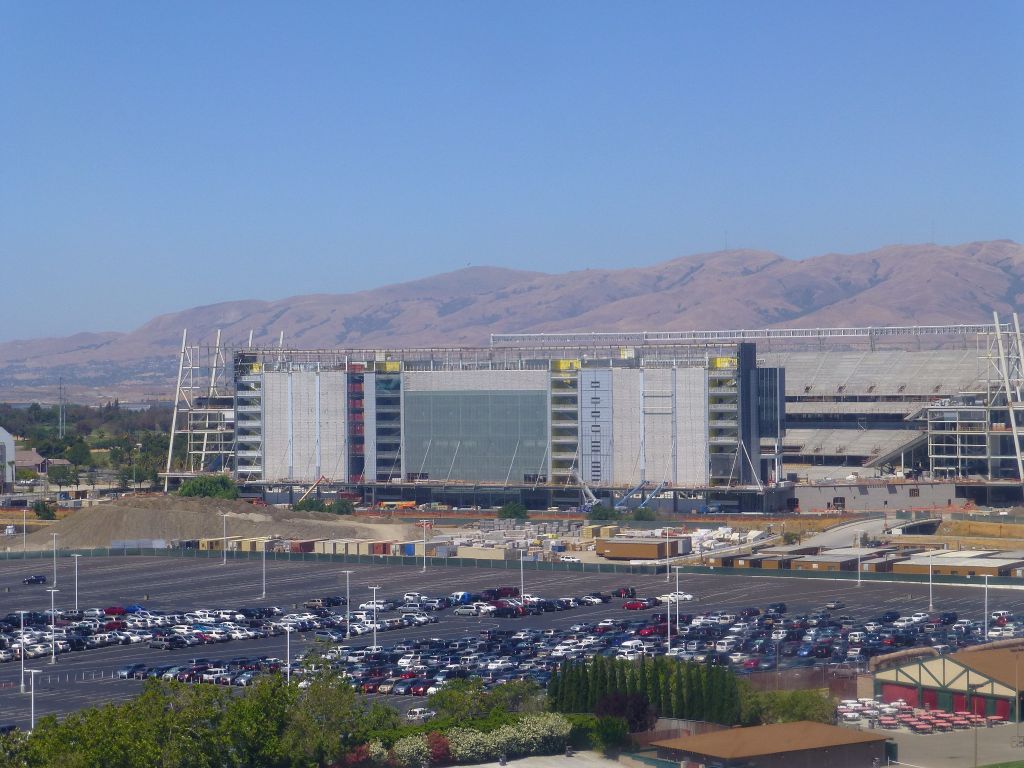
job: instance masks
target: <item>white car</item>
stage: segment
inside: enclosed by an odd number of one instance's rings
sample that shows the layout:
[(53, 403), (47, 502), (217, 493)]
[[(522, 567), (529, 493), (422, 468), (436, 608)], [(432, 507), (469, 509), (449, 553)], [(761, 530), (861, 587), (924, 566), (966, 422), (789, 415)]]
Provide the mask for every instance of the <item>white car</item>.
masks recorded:
[(580, 558), (575, 556), (564, 555), (560, 557), (560, 562), (567, 563), (581, 563)]
[(676, 591), (661, 597), (666, 602), (686, 602), (693, 601), (694, 597), (692, 594), (681, 591)]

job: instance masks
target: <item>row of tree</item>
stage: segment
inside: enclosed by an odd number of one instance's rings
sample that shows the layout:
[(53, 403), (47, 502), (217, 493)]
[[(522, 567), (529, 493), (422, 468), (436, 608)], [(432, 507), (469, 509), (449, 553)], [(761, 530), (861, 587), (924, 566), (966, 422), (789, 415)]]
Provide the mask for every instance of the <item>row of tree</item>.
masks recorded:
[[(165, 407), (152, 407), (144, 410), (124, 409), (115, 401), (99, 408), (70, 404), (65, 405), (65, 428), (61, 435), (59, 407), (33, 404), (26, 409), (0, 403), (0, 425), (19, 438), (24, 446), (32, 448), (47, 459), (64, 458), (71, 466), (52, 466), (47, 473), (49, 481), (59, 487), (78, 486), (83, 483), (96, 486), (104, 469), (115, 473), (118, 484), (128, 487), (132, 483), (155, 483), (166, 462), (172, 409)], [(34, 480), (37, 473), (28, 469), (18, 470), (18, 480)], [(184, 456), (180, 454), (175, 457), (180, 461)]]
[(835, 719), (835, 702), (823, 691), (807, 690), (759, 692), (726, 668), (663, 657), (643, 657), (635, 661), (598, 656), (587, 662), (567, 662), (554, 675), (548, 686), (549, 707), (552, 711), (568, 713), (591, 713), (601, 716), (622, 717), (628, 721), (632, 731), (645, 730), (658, 716), (706, 721), (727, 725), (747, 725), (805, 720), (828, 723)]
[[(0, 765), (22, 768), (150, 768), (155, 765), (194, 768), (316, 768), (323, 766), (370, 768), (381, 763), (370, 759), (366, 745), (377, 744), (389, 749), (404, 737), (458, 727), (491, 731), (543, 710), (543, 696), (536, 684), (512, 682), (485, 692), (479, 680), (455, 681), (429, 700), (439, 717), (429, 724), (405, 725), (396, 709), (359, 696), (343, 676), (322, 666), (319, 672), (306, 675), (308, 686), (288, 685), (280, 675), (260, 677), (240, 696), (220, 686), (147, 681), (141, 695), (126, 702), (81, 710), (60, 720), (50, 715), (39, 720), (32, 734), (17, 732), (0, 736)], [(450, 765), (452, 757), (439, 754), (431, 765)]]
[(551, 709), (557, 712), (608, 713), (610, 699), (625, 697), (625, 703), (632, 703), (628, 718), (633, 726), (639, 726), (649, 716), (637, 714), (635, 702), (639, 699), (649, 705), (649, 715), (698, 720), (734, 725), (742, 722), (740, 687), (737, 677), (725, 668), (676, 660), (665, 657), (643, 657), (635, 661), (599, 656), (587, 662), (568, 662), (560, 668), (549, 683), (548, 693)]

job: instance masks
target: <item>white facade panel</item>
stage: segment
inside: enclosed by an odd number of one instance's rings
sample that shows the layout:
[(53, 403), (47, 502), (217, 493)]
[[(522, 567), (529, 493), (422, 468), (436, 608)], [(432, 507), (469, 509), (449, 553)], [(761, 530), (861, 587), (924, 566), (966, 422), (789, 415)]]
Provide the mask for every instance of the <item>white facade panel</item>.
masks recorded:
[(346, 378), (343, 372), (306, 371), (268, 372), (263, 375), (263, 412), (262, 416), (264, 476), (267, 480), (291, 480), (312, 483), (323, 474), (338, 480), (346, 479), (345, 442), (346, 416)]
[(284, 372), (267, 372), (263, 374), (262, 389), (262, 440), (264, 469), (263, 474), (264, 479), (274, 481), (288, 478), (290, 470), (290, 435), (289, 373)]
[(676, 483), (674, 432), (674, 371), (670, 368), (648, 368), (642, 370), (643, 452), (643, 478), (655, 484), (663, 482)]
[(707, 372), (702, 368), (677, 368), (675, 373), (676, 433), (676, 484), (686, 486), (706, 486), (709, 481), (707, 388)]
[(612, 484), (633, 486), (641, 480), (642, 455), (641, 380), (641, 372), (637, 369), (612, 369), (612, 463), (613, 469)]
[(315, 372), (307, 371), (294, 371), (289, 374), (291, 386), (292, 458), (290, 479), (313, 482), (317, 479), (319, 443), (317, 401), (318, 397), (317, 386), (319, 381)]
[(347, 388), (348, 382), (346, 374), (340, 370), (320, 373), (320, 473), (332, 480), (341, 481), (348, 481), (347, 450)]

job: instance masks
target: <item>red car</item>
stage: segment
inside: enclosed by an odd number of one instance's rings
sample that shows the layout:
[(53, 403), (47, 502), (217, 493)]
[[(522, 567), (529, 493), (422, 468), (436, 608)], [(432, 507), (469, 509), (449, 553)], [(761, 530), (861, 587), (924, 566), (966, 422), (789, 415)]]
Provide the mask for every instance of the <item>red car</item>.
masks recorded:
[(104, 609), (105, 615), (110, 616), (121, 616), (126, 614), (126, 609), (120, 606), (112, 606)]
[(661, 625), (656, 625), (644, 627), (639, 630), (638, 635), (646, 637), (649, 636), (667, 636), (667, 624), (659, 624)]
[(376, 693), (380, 685), (384, 682), (384, 678), (377, 678), (366, 681), (362, 684), (361, 689), (362, 693), (367, 694), (372, 693)]
[(412, 685), (410, 689), (410, 693), (417, 696), (426, 696), (429, 688), (434, 685), (434, 680), (430, 679), (421, 679)]
[(647, 609), (649, 607), (645, 600), (634, 600), (636, 599), (627, 601), (623, 604), (623, 608), (627, 610), (640, 610)]

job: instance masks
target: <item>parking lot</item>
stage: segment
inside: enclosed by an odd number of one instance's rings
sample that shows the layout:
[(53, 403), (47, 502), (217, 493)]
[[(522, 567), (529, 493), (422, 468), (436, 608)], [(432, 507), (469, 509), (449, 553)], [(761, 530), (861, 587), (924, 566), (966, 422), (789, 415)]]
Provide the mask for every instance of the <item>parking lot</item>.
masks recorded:
[[(416, 567), (356, 566), (281, 560), (267, 562), (267, 598), (261, 601), (261, 565), (259, 561), (229, 561), (225, 566), (217, 559), (113, 557), (79, 559), (79, 607), (84, 608), (139, 603), (154, 611), (182, 611), (202, 608), (278, 606), (287, 613), (315, 595), (345, 595), (344, 567), (352, 570), (350, 584), (353, 607), (371, 598), (370, 585), (379, 585), (378, 597), (396, 597), (410, 590), (438, 596), (505, 585), (518, 586), (519, 571), (436, 567), (424, 573)], [(130, 663), (172, 664), (203, 656), (223, 658), (239, 655), (285, 656), (285, 637), (281, 636), (166, 651), (151, 649), (142, 644), (110, 647), (58, 655), (55, 665), (46, 657), (26, 660), (27, 668), (42, 670), (36, 677), (36, 714), (65, 713), (89, 705), (127, 698), (138, 692), (142, 682), (115, 679), (116, 669)], [(738, 610), (775, 601), (787, 602), (789, 615), (812, 612), (835, 598), (846, 603), (841, 612), (864, 621), (890, 609), (906, 615), (929, 607), (927, 585), (865, 583), (860, 587), (849, 581), (706, 575), (680, 577), (680, 588), (696, 597), (681, 607), (685, 613)], [(379, 644), (426, 638), (453, 639), (473, 635), (486, 628), (559, 628), (606, 619), (643, 619), (650, 611), (623, 611), (621, 599), (608, 603), (514, 619), (454, 616), (451, 610), (441, 613), (441, 622), (379, 634)], [(675, 589), (675, 577), (612, 574), (535, 572), (525, 571), (525, 592), (552, 598), (608, 591), (629, 583), (643, 596), (656, 596)], [(20, 610), (43, 611), (50, 607), (49, 585), (22, 585), (23, 577), (43, 573), (52, 581), (51, 562), (45, 560), (0, 560), (0, 615)], [(0, 721), (29, 725), (29, 696), (19, 693), (20, 664), (16, 661), (0, 665)], [(935, 611), (956, 611), (961, 617), (981, 620), (984, 608), (982, 589), (936, 585), (934, 593)], [(56, 608), (71, 609), (74, 603), (73, 561), (59, 558)], [(1024, 593), (992, 588), (988, 608), (1021, 612)], [(311, 633), (292, 635), (293, 655), (313, 642)], [(351, 646), (370, 645), (370, 634), (350, 640)]]

